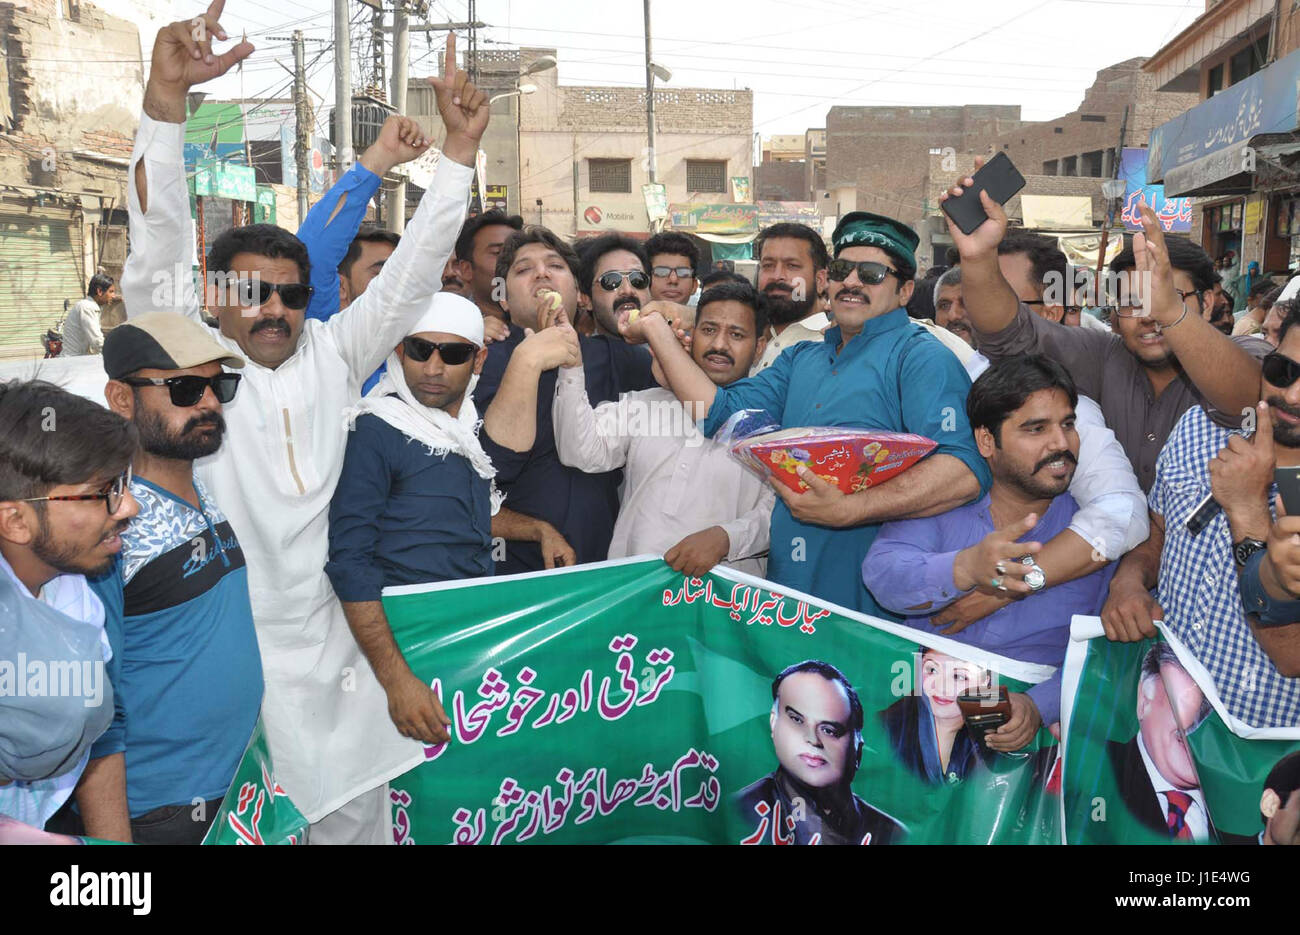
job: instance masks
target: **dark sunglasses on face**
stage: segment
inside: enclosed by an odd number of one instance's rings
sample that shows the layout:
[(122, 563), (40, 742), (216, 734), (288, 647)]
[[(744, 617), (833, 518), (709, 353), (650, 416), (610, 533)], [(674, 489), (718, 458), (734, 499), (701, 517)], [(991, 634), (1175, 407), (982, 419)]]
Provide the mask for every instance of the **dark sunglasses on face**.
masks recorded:
[(657, 278), (666, 278), (674, 272), (679, 279), (684, 279), (692, 277), (694, 272), (692, 267), (686, 266), (673, 267), (665, 266), (655, 266), (652, 270), (653, 276)]
[(218, 402), (225, 404), (232, 401), (242, 376), (237, 373), (223, 372), (210, 378), (194, 375), (184, 375), (167, 378), (148, 378), (144, 377), (124, 378), (120, 381), (132, 387), (165, 386), (169, 389), (171, 403), (176, 407), (187, 408), (196, 405), (202, 398), (206, 389), (211, 388)]
[(833, 281), (843, 282), (856, 270), (859, 281), (866, 285), (873, 285), (881, 283), (889, 275), (893, 275), (901, 281), (905, 281), (903, 276), (897, 271), (884, 264), (872, 261), (861, 261), (857, 262), (846, 259), (838, 258), (830, 261), (827, 268), (828, 278)]
[(403, 340), (403, 347), (407, 356), (418, 362), (427, 362), (436, 349), (443, 362), (450, 366), (465, 364), (478, 349), (475, 344), (462, 342), (432, 342), (414, 337), (408, 337)]
[(314, 292), (314, 287), (300, 283), (273, 284), (260, 279), (244, 279), (239, 281), (238, 295), (241, 305), (248, 307), (256, 307), (266, 304), (274, 293), (278, 293), (282, 304), (288, 309), (301, 310), (306, 308)]
[(1279, 387), (1289, 387), (1300, 378), (1300, 364), (1275, 351), (1264, 357), (1261, 364), (1263, 376), (1269, 384)]
[(616, 291), (626, 276), (633, 289), (646, 289), (649, 285), (649, 278), (644, 272), (637, 270), (631, 271), (610, 271), (603, 274), (599, 277), (598, 282), (603, 289), (610, 292)]
[(108, 516), (114, 516), (121, 507), (126, 492), (129, 488), (132, 477), (132, 468), (129, 464), (127, 469), (120, 475), (107, 482), (99, 492), (93, 494), (49, 496), (24, 499), (20, 502), (60, 501), (82, 501), (105, 500)]

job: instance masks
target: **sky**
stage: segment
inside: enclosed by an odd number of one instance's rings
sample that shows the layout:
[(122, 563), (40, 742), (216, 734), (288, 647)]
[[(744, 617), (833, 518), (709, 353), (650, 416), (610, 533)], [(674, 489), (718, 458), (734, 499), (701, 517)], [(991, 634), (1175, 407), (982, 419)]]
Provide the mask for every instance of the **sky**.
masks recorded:
[[(672, 87), (748, 88), (754, 91), (754, 131), (765, 136), (823, 126), (832, 105), (907, 105), (1020, 104), (1024, 120), (1048, 120), (1074, 110), (1099, 69), (1135, 56), (1148, 56), (1205, 10), (1205, 0), (1004, 0), (979, 3), (930, 0), (923, 4), (842, 0), (652, 0), (653, 60), (672, 71)], [(541, 46), (558, 48), (560, 84), (641, 86), (644, 82), (644, 10), (640, 0), (479, 0), (476, 17), (490, 26), (478, 32), (483, 49)], [(309, 39), (310, 80), (323, 119), (333, 100), (332, 14), (329, 0), (228, 0), (222, 22), (230, 32), (246, 28), (258, 50), (241, 73), (226, 76), (207, 90), (219, 97), (289, 94), (292, 78), (279, 62), (292, 65), (290, 44), (275, 38), (300, 27)], [(411, 35), (411, 76), (431, 74), (444, 34)], [(464, 21), (466, 0), (429, 0), (428, 22)], [(353, 19), (369, 19), (370, 10), (352, 2)], [(353, 45), (353, 60), (370, 49)]]

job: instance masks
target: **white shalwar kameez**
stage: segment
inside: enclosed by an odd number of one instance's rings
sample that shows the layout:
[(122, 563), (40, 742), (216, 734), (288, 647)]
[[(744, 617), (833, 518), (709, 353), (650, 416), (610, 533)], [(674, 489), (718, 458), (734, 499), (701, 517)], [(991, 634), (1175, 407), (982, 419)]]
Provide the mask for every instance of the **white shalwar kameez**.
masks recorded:
[[(441, 284), (440, 277), (464, 218), (472, 169), (444, 158), (396, 250), (362, 296), (328, 321), (307, 320), (294, 355), (273, 370), (248, 360), (236, 398), (223, 408), (229, 431), (220, 452), (195, 463), (200, 476), (228, 517), (243, 547), (265, 679), (263, 715), (277, 777), (302, 813), (314, 824), (312, 840), (390, 841), (386, 782), (423, 761), (421, 744), (400, 735), (389, 717), (386, 696), (355, 641), (326, 574), (328, 509), (342, 467), (346, 438), (342, 411), (358, 402), (361, 385), (409, 331)], [(199, 318), (191, 270), (194, 246), (182, 151), (184, 125), (157, 122), (142, 114), (129, 173), (130, 254), (121, 282), (129, 315), (163, 308)], [(148, 213), (142, 212), (136, 187), (134, 165), (145, 160)], [(215, 335), (230, 351), (240, 351), (233, 338)]]

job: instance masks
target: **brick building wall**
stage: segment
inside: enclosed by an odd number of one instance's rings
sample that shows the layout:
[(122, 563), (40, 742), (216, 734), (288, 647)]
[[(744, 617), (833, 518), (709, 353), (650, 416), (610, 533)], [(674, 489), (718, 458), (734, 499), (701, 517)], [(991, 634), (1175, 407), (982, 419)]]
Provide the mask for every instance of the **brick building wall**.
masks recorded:
[(926, 208), (927, 153), (948, 148), (961, 152), (969, 151), (984, 140), (1022, 124), (1019, 105), (968, 105), (937, 107), (832, 107), (827, 115), (826, 138), (826, 189), (856, 189), (855, 208), (889, 215), (911, 223), (921, 219)]
[(1101, 69), (1077, 109), (1053, 120), (1026, 124), (1012, 131), (984, 141), (970, 152), (1004, 151), (1025, 175), (1033, 174), (1102, 177), (1111, 176), (1125, 106), (1130, 107), (1124, 145), (1128, 147), (1146, 146), (1151, 130), (1197, 103), (1197, 94), (1156, 92), (1154, 76), (1141, 70), (1147, 59), (1138, 57)]
[(777, 162), (765, 162), (754, 168), (754, 199), (759, 200), (790, 201), (807, 201), (810, 197), (806, 184), (807, 166), (804, 162), (775, 161)]

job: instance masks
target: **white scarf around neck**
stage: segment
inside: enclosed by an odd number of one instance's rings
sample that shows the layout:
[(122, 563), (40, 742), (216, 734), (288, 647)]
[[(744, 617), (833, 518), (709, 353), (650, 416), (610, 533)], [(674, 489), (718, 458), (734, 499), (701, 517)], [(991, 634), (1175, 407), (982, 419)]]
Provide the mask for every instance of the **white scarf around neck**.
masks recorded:
[(395, 351), (388, 356), (385, 372), (378, 383), (354, 406), (343, 412), (345, 429), (352, 430), (359, 415), (372, 413), (411, 439), (424, 445), (430, 455), (442, 457), (452, 453), (466, 458), (475, 472), (490, 483), (491, 513), (495, 516), (505, 498), (493, 481), (496, 471), (478, 439), (478, 430), (481, 424), (471, 396), (479, 378), (477, 374), (470, 378), (456, 418), (442, 409), (422, 405), (412, 394), (403, 375), (401, 360)]

